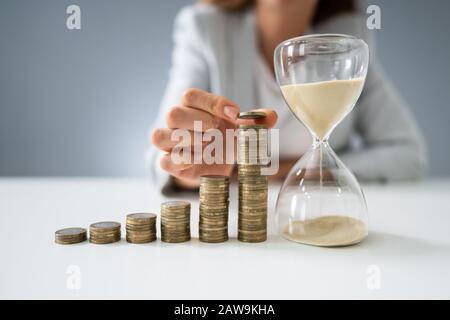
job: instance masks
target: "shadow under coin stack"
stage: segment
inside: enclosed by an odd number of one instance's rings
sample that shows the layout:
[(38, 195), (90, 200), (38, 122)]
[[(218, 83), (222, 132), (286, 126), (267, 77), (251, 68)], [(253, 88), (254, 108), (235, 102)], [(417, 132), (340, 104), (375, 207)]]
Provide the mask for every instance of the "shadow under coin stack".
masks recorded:
[(161, 241), (169, 243), (177, 243), (189, 241), (191, 239), (190, 230), (190, 216), (191, 206), (189, 202), (185, 201), (170, 201), (161, 204)]
[[(267, 176), (261, 175), (261, 169), (265, 163), (261, 160), (261, 155), (267, 156), (267, 130), (261, 125), (240, 125), (238, 132), (238, 169), (239, 191), (238, 241), (255, 243), (262, 242), (267, 240), (267, 215), (268, 183)], [(247, 112), (239, 114), (239, 119), (261, 119), (265, 117), (265, 113), (255, 112)]]
[(55, 232), (55, 242), (59, 244), (74, 244), (86, 241), (87, 239), (87, 230), (83, 228), (65, 228), (67, 229), (62, 229)]
[(136, 213), (127, 215), (126, 220), (126, 238), (127, 242), (131, 243), (138, 244), (148, 243), (156, 240), (156, 215), (152, 213)]
[(199, 240), (203, 242), (212, 243), (218, 243), (228, 241), (228, 219), (229, 197), (229, 179), (227, 176), (213, 175), (207, 175), (200, 178), (200, 182), (199, 231)]
[(100, 244), (105, 244), (112, 243), (120, 241), (121, 237), (121, 224), (117, 222), (111, 222), (100, 222), (91, 224), (89, 230), (90, 235), (90, 239), (89, 239), (91, 243)]

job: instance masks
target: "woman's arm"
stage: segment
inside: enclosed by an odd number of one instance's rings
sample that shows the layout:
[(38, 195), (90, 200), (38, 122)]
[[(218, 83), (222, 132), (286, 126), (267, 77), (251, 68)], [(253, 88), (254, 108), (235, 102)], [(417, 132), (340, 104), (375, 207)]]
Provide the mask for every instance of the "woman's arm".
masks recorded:
[(354, 112), (357, 112), (357, 129), (362, 137), (364, 145), (362, 150), (342, 154), (341, 159), (352, 169), (359, 179), (370, 180), (389, 181), (419, 179), (425, 174), (427, 159), (425, 142), (415, 121), (407, 106), (384, 75), (377, 62), (372, 62), (369, 71), (365, 87)]
[[(210, 93), (209, 63), (207, 61), (212, 52), (210, 45), (206, 41), (209, 31), (207, 22), (213, 17), (209, 8), (189, 6), (180, 13), (175, 22), (175, 45), (169, 81), (157, 121), (154, 125), (151, 137), (152, 145), (165, 153), (161, 158), (161, 153), (157, 150), (152, 151), (154, 155), (150, 160), (150, 166), (153, 170), (154, 181), (159, 184), (164, 183), (163, 192), (175, 190), (174, 186), (183, 189), (190, 189), (198, 187), (199, 177), (206, 174), (222, 174), (229, 175), (233, 169), (233, 165), (229, 163), (218, 164), (196, 163), (180, 164), (175, 162), (169, 153), (175, 146), (170, 136), (178, 129), (186, 130), (192, 135), (196, 131), (211, 129), (218, 129), (223, 133), (228, 129), (234, 129), (243, 122), (256, 122), (270, 128), (276, 123), (277, 115), (272, 109), (257, 109), (267, 114), (263, 120), (251, 120), (247, 121), (236, 119), (239, 112), (239, 106), (228, 98)], [(194, 127), (194, 121), (202, 121), (203, 127), (199, 129)], [(192, 140), (190, 146), (192, 147), (196, 141)], [(169, 174), (173, 177), (169, 180)]]
[[(152, 124), (152, 128), (161, 128), (166, 126), (166, 116), (170, 108), (179, 104), (184, 92), (193, 87), (209, 91), (209, 72), (208, 65), (205, 59), (203, 45), (199, 33), (199, 29), (196, 24), (195, 13), (192, 7), (185, 7), (177, 16), (174, 23), (174, 35), (173, 33), (174, 47), (172, 53), (172, 60), (169, 78), (161, 104), (156, 119)], [(160, 160), (162, 153), (151, 143), (147, 157), (147, 167), (154, 182), (162, 186), (172, 180), (169, 180), (169, 174), (163, 171), (160, 167)]]

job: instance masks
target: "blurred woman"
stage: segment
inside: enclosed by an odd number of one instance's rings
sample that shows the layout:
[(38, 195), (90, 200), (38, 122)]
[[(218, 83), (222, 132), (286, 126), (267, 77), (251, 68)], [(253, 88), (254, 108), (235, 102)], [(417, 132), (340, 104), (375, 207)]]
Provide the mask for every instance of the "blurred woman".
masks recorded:
[[(281, 163), (279, 176), (285, 175), (299, 157), (311, 146), (311, 134), (291, 113), (285, 104), (274, 76), (273, 61), (274, 50), (279, 43), (290, 38), (313, 33), (336, 33), (353, 35), (364, 40), (371, 50), (371, 60), (365, 87), (354, 111), (349, 114), (334, 131), (329, 143), (360, 180), (390, 181), (421, 178), (426, 166), (426, 153), (423, 138), (409, 109), (383, 74), (376, 57), (372, 36), (365, 23), (366, 16), (359, 13), (355, 0), (209, 0), (185, 8), (180, 12), (175, 21), (173, 58), (169, 81), (151, 137), (154, 147), (168, 153), (177, 144), (169, 138), (174, 129), (193, 129), (193, 120), (201, 120), (212, 128), (236, 128), (240, 122), (235, 119), (238, 112), (258, 107), (267, 114), (264, 124), (268, 127), (280, 128), (280, 151)], [(151, 159), (152, 172), (164, 180), (170, 175), (171, 186), (190, 188), (198, 186), (198, 177), (203, 174), (231, 174), (233, 165), (208, 165), (202, 164), (180, 165), (172, 162), (170, 155), (166, 154), (158, 160), (160, 153), (154, 150)]]

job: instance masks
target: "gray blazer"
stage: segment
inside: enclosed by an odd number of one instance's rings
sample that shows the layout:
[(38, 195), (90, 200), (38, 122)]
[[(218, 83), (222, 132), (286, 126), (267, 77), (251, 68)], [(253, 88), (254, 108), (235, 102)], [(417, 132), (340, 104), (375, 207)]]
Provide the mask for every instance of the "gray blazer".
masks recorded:
[[(399, 96), (382, 72), (376, 58), (372, 36), (366, 27), (364, 17), (356, 14), (338, 16), (310, 30), (311, 33), (336, 33), (349, 34), (365, 40), (371, 50), (371, 60), (364, 90), (355, 108), (333, 132), (330, 142), (346, 165), (354, 172), (359, 179), (386, 181), (410, 179), (417, 179), (423, 175), (426, 167), (426, 156), (425, 143), (413, 117), (405, 103)], [(208, 5), (196, 4), (183, 8), (175, 20), (174, 35), (174, 47), (168, 85), (156, 120), (152, 127), (165, 127), (165, 113), (169, 108), (178, 104), (182, 94), (187, 88), (195, 87), (227, 97), (239, 104), (243, 110), (255, 105), (254, 86), (255, 79), (254, 75), (255, 61), (258, 54), (253, 10), (237, 13), (227, 13)], [(152, 148), (149, 159), (149, 166), (154, 176), (164, 176), (159, 168), (158, 151)], [(359, 137), (360, 147), (355, 149), (352, 143), (355, 136)]]

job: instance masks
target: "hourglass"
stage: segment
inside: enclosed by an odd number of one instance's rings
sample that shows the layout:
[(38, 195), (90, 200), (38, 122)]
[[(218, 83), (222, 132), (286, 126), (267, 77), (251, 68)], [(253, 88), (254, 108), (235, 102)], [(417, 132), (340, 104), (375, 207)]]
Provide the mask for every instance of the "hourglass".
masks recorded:
[(274, 55), (274, 61), (276, 76), (286, 103), (297, 118), (308, 128), (314, 139), (312, 146), (293, 167), (282, 185), (277, 201), (275, 214), (278, 231), (284, 238), (301, 243), (319, 246), (344, 246), (359, 243), (368, 235), (368, 223), (367, 208), (364, 196), (358, 181), (352, 173), (337, 156), (328, 143), (329, 137), (333, 130), (352, 110), (362, 91), (367, 73), (369, 56), (368, 47), (364, 41), (348, 35), (324, 34), (303, 36), (285, 41), (276, 48)]

